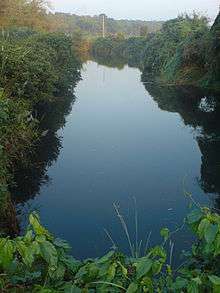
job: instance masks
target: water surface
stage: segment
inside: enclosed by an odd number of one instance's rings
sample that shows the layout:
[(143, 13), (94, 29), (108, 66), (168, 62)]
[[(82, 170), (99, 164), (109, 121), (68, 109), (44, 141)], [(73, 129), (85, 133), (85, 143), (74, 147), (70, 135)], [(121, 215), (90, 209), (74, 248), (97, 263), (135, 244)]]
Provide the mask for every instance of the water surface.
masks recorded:
[[(140, 81), (140, 70), (126, 66), (121, 69), (107, 67), (91, 61), (84, 65), (82, 79), (78, 84), (75, 92), (76, 100), (73, 106), (69, 105), (65, 127), (56, 131), (63, 123), (58, 124), (52, 134), (48, 133), (39, 156), (43, 158), (41, 162), (46, 170), (46, 175), (38, 174), (35, 167), (33, 172), (26, 172), (30, 195), (18, 205), (23, 214), (38, 209), (43, 224), (56, 235), (67, 240), (73, 248), (73, 255), (79, 258), (94, 257), (104, 254), (112, 246), (103, 229), (107, 229), (120, 248), (128, 253), (128, 245), (121, 226), (113, 208), (113, 203), (120, 204), (120, 212), (124, 215), (132, 237), (134, 236), (134, 197), (137, 202), (139, 238), (145, 240), (151, 230), (151, 245), (161, 240), (159, 234), (160, 228), (166, 226), (173, 230), (180, 226), (188, 210), (188, 201), (184, 193), (184, 189), (192, 193), (197, 202), (208, 204), (213, 204), (210, 194), (219, 194), (219, 179), (215, 173), (220, 169), (216, 159), (219, 140), (214, 138), (219, 134), (219, 125), (216, 121), (216, 111), (220, 111), (213, 98), (191, 89), (183, 89), (163, 88)], [(190, 233), (183, 228), (175, 238), (175, 252), (188, 247), (191, 240)], [(33, 177), (41, 178), (36, 187), (31, 186)]]

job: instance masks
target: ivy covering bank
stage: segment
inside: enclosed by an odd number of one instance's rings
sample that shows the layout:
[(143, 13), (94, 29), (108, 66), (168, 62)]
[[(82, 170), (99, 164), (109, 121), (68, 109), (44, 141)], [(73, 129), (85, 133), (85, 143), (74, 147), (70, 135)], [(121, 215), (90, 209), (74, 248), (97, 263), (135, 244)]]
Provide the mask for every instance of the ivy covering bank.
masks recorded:
[(197, 239), (194, 243), (191, 250), (187, 255), (187, 259), (178, 270), (173, 270), (169, 263), (170, 253), (166, 251), (166, 244), (172, 235), (166, 227), (161, 230), (162, 244), (148, 249), (142, 257), (128, 257), (116, 250), (113, 250), (101, 258), (78, 261), (68, 254), (69, 246), (65, 241), (56, 238), (47, 231), (40, 223), (38, 215), (34, 213), (30, 215), (29, 220), (30, 224), (25, 235), (12, 240), (8, 238), (0, 238), (0, 288), (1, 292), (40, 292), (44, 293), (67, 292), (125, 292), (129, 293), (148, 292), (187, 292), (191, 293), (212, 292), (220, 293), (220, 216), (212, 212), (207, 208), (200, 208), (191, 211), (186, 220)]

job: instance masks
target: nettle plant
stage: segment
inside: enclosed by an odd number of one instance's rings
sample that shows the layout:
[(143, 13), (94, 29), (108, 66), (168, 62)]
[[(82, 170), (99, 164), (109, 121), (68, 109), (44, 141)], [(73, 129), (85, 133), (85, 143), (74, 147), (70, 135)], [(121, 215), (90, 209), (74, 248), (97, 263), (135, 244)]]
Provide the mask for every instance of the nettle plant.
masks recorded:
[(172, 234), (165, 228), (160, 231), (163, 238), (162, 244), (148, 249), (143, 257), (128, 257), (121, 253), (117, 250), (113, 250), (101, 258), (79, 261), (68, 255), (69, 245), (64, 241), (53, 237), (40, 223), (38, 215), (34, 213), (30, 215), (29, 220), (30, 223), (24, 236), (13, 239), (5, 238), (0, 238), (0, 292), (122, 292), (132, 293), (139, 292), (220, 292), (220, 216), (207, 208), (199, 208), (194, 210), (187, 216), (186, 220), (197, 238), (191, 250), (188, 254), (186, 262), (183, 263), (180, 269), (173, 270), (167, 259), (166, 244), (169, 240)]

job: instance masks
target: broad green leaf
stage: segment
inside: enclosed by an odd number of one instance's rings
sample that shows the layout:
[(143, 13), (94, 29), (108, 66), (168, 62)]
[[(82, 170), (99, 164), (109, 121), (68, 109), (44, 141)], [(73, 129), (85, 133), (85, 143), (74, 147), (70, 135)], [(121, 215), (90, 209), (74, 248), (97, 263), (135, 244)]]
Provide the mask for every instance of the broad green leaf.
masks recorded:
[(190, 225), (191, 224), (198, 222), (204, 215), (204, 213), (199, 209), (195, 209), (197, 210), (193, 210), (187, 217), (187, 221)]
[(220, 286), (220, 277), (219, 277), (215, 275), (211, 275), (207, 277), (209, 278), (209, 279), (212, 283), (212, 284)]
[(218, 230), (218, 225), (214, 224), (210, 224), (206, 230), (205, 231), (205, 238), (208, 243), (209, 243), (213, 242), (217, 234)]
[(162, 264), (159, 260), (154, 260), (152, 266), (152, 271), (155, 276), (156, 274), (160, 273), (161, 270), (163, 266), (163, 262)]
[(143, 278), (143, 279), (141, 283), (143, 287), (144, 285), (145, 289), (144, 291), (145, 291), (147, 287), (147, 292), (152, 293), (154, 293), (153, 283), (152, 278), (147, 277)]
[(29, 221), (33, 228), (34, 232), (38, 235), (43, 235), (47, 237), (51, 240), (52, 238), (51, 234), (40, 224), (38, 215), (36, 213), (32, 213), (29, 217)]
[(192, 278), (192, 281), (196, 283), (197, 285), (201, 285), (202, 283), (202, 282), (199, 276), (198, 276), (194, 278)]
[(27, 247), (23, 241), (20, 241), (16, 243), (16, 247), (19, 253), (22, 258), (22, 260), (26, 266), (31, 267), (32, 263), (33, 265), (34, 259), (34, 254), (32, 252), (30, 247)]
[(172, 287), (176, 290), (182, 289), (187, 287), (188, 281), (185, 279), (181, 277), (177, 277), (175, 282), (174, 283)]
[(0, 247), (0, 266), (2, 266), (5, 270), (10, 265), (13, 259), (13, 255), (15, 251), (15, 249), (14, 242), (6, 238), (5, 240), (1, 240)]
[(198, 227), (198, 234), (200, 238), (204, 237), (205, 233), (206, 229), (207, 230), (211, 223), (210, 222), (207, 218), (204, 218), (200, 223)]
[(107, 262), (112, 258), (115, 253), (114, 251), (111, 251), (105, 255), (96, 261), (96, 262), (100, 264), (106, 262)]
[(138, 292), (138, 285), (135, 283), (131, 283), (128, 288), (126, 292), (127, 293), (134, 293)]
[(60, 264), (56, 270), (55, 271), (51, 271), (51, 274), (50, 275), (53, 280), (56, 279), (56, 280), (60, 279), (58, 280), (63, 280), (65, 274), (65, 270), (66, 271), (64, 266)]
[(199, 291), (199, 287), (197, 283), (193, 281), (192, 281), (188, 284), (187, 289), (187, 293), (201, 293)]
[(69, 244), (65, 241), (61, 239), (57, 238), (56, 238), (53, 243), (54, 245), (60, 248), (62, 248), (67, 251), (68, 250), (72, 249), (71, 248)]
[(141, 259), (140, 260), (136, 265), (136, 271), (137, 279), (143, 278), (142, 277), (147, 275), (147, 273), (151, 270), (153, 262), (152, 260), (145, 257)]
[(81, 289), (74, 285), (67, 285), (64, 289), (64, 293), (82, 293), (83, 291)]
[(57, 252), (54, 246), (48, 241), (45, 241), (39, 244), (40, 247), (40, 250), (41, 254), (44, 259), (49, 265), (51, 267), (57, 267)]
[(110, 282), (114, 279), (116, 273), (116, 269), (117, 265), (114, 263), (110, 265), (107, 272), (107, 281)]
[(160, 261), (165, 261), (166, 257), (166, 252), (162, 246), (154, 246), (156, 247), (152, 248), (148, 254), (148, 258), (149, 256), (152, 257), (160, 257)]

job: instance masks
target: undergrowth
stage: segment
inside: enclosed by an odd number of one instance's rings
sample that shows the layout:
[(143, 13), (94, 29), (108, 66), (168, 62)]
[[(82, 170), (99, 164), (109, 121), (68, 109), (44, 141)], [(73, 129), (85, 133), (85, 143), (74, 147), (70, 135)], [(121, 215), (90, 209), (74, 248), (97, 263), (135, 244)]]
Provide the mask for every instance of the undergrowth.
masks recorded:
[(34, 213), (30, 215), (26, 235), (14, 239), (0, 238), (0, 284), (1, 292), (90, 292), (187, 292), (191, 293), (202, 292), (220, 292), (220, 216), (205, 207), (197, 207), (187, 215), (186, 221), (196, 238), (191, 250), (187, 254), (187, 260), (177, 269), (173, 269), (168, 258), (169, 253), (166, 249), (166, 243), (171, 239), (171, 232), (166, 228), (161, 229), (161, 244), (147, 249), (142, 257), (127, 256), (115, 249), (111, 251), (101, 258), (78, 261), (68, 254), (70, 248), (67, 242), (54, 237), (41, 225), (38, 215)]

